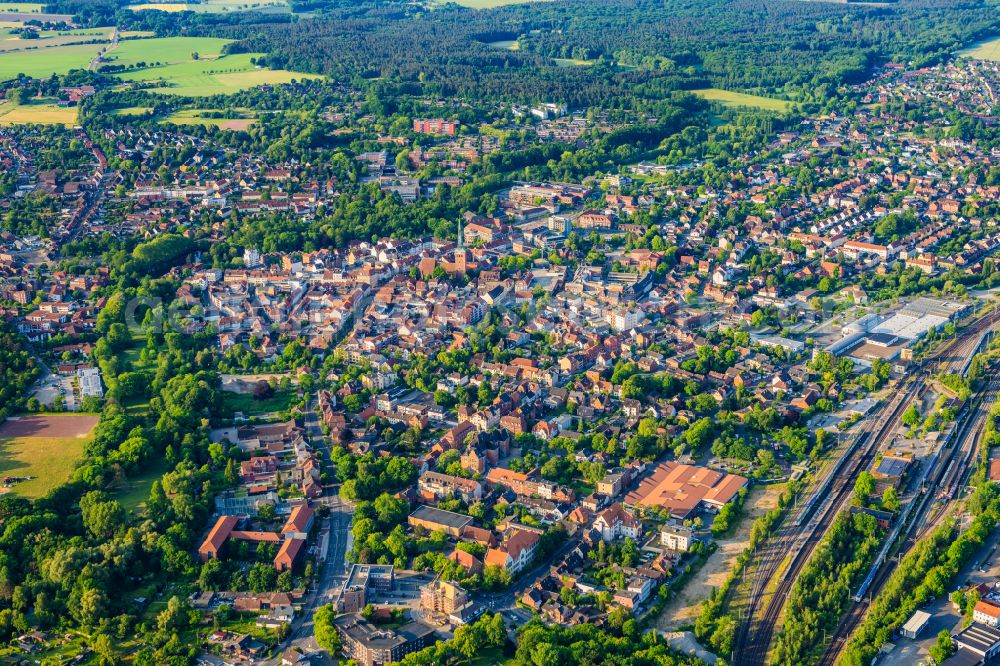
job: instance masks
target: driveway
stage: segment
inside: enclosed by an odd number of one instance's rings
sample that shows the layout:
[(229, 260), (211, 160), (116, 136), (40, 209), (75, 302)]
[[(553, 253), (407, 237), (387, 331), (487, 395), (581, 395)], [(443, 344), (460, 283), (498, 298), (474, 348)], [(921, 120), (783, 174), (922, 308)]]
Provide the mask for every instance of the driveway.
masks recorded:
[[(879, 663), (888, 666), (916, 666), (920, 664), (930, 664), (929, 649), (936, 641), (936, 635), (944, 628), (954, 634), (962, 627), (963, 619), (953, 606), (948, 596), (953, 590), (975, 584), (984, 583), (991, 585), (1000, 579), (1000, 557), (996, 556), (996, 550), (1000, 542), (1000, 531), (996, 531), (960, 572), (949, 588), (949, 593), (925, 605), (921, 609), (931, 614), (931, 619), (915, 640), (899, 636), (895, 642), (896, 648)], [(980, 571), (981, 564), (984, 570)]]

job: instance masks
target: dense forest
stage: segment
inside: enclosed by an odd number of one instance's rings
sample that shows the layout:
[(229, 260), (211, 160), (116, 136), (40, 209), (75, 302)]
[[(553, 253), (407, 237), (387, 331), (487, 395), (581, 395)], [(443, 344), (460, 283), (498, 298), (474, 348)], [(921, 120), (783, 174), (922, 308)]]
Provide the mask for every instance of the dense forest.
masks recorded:
[[(511, 6), (491, 11), (473, 11), (452, 6), (430, 12), (394, 10), (379, 6), (359, 17), (357, 6), (329, 8), (321, 20), (293, 22), (264, 31), (251, 24), (219, 27), (223, 34), (241, 39), (248, 50), (268, 52), (271, 65), (326, 73), (334, 77), (379, 76), (423, 83), (430, 93), (484, 93), (502, 99), (560, 99), (571, 104), (616, 98), (621, 105), (634, 97), (657, 97), (672, 89), (703, 87), (708, 84), (720, 87), (797, 93), (801, 99), (823, 100), (840, 84), (860, 80), (876, 62), (899, 59), (928, 62), (941, 57), (957, 46), (997, 28), (1000, 18), (986, 16), (979, 1), (929, 2), (914, 0), (891, 7), (853, 7), (824, 3), (715, 0), (679, 1), (574, 0)], [(591, 67), (550, 67), (553, 57), (592, 61)], [(518, 39), (518, 51), (489, 47), (488, 41)]]
[(2, 372), (2, 387), (0, 387), (0, 421), (24, 406), (24, 397), (27, 390), (42, 373), (35, 360), (27, 349), (23, 340), (7, 322), (0, 322), (0, 372)]
[[(360, 3), (345, 0), (293, 3), (296, 9), (316, 11), (312, 19), (261, 13), (205, 14), (150, 11), (131, 12), (108, 0), (57, 0), (47, 5), (50, 11), (72, 12), (86, 25), (116, 24), (164, 35), (209, 35), (236, 39), (230, 50), (268, 54), (263, 63), (271, 67), (326, 74), (338, 81), (356, 83), (376, 78), (409, 84), (413, 93), (443, 96), (458, 95), (517, 102), (558, 101), (572, 105), (632, 108), (675, 91), (712, 86), (782, 95), (799, 102), (821, 104), (836, 94), (838, 86), (862, 80), (879, 62), (902, 61), (918, 65), (935, 63), (961, 46), (1000, 29), (1000, 13), (983, 12), (984, 0), (905, 0), (889, 5), (838, 4), (775, 0), (560, 0), (473, 11), (453, 4), (428, 8), (420, 4), (390, 2)], [(512, 50), (489, 45), (499, 40), (516, 40), (519, 48)], [(556, 58), (587, 66), (557, 66)]]

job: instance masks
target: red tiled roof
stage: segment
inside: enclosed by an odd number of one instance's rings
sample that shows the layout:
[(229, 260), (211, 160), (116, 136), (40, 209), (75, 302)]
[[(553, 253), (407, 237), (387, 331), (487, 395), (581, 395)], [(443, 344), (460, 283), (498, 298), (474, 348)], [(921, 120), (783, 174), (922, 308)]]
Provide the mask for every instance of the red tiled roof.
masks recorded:
[(313, 518), (314, 512), (308, 505), (303, 504), (293, 508), (289, 517), (282, 529), (282, 534), (293, 533), (302, 533), (308, 531), (309, 526)]
[(293, 538), (284, 541), (281, 546), (275, 558), (274, 562), (275, 566), (280, 568), (280, 564), (289, 567), (295, 562), (301, 550), (305, 544), (305, 540), (301, 539)]
[(239, 522), (238, 518), (234, 516), (221, 516), (217, 521), (199, 549), (200, 554), (216, 553), (231, 535), (234, 529)]

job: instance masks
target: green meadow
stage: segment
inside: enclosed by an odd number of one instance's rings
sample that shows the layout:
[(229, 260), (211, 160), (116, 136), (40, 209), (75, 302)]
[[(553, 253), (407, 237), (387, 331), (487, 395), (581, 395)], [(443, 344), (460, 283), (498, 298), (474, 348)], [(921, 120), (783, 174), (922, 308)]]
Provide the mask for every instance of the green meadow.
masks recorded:
[(201, 60), (131, 71), (119, 74), (119, 78), (128, 81), (146, 81), (160, 84), (152, 90), (165, 94), (188, 96), (208, 96), (218, 94), (228, 94), (265, 84), (279, 84), (309, 78), (321, 78), (316, 75), (301, 74), (284, 70), (273, 70), (258, 68), (249, 61), (260, 54), (235, 54), (211, 60)]
[(735, 107), (739, 106), (755, 108), (771, 111), (786, 112), (791, 109), (792, 103), (788, 101), (713, 88), (708, 89), (692, 90), (691, 93), (710, 101), (719, 102), (726, 106)]
[(0, 54), (0, 80), (15, 79), (19, 73), (30, 77), (44, 78), (54, 74), (64, 74), (73, 69), (86, 69), (91, 61), (105, 45), (101, 44), (79, 44), (73, 45), (55, 46), (26, 51), (13, 51)]
[[(170, 37), (164, 38), (136, 39), (123, 41), (105, 56), (112, 64), (133, 66), (139, 63), (169, 65), (217, 59), (222, 53), (223, 49), (231, 40), (217, 38), (195, 37)], [(199, 61), (194, 61), (193, 56), (198, 53)]]
[(996, 37), (991, 39), (980, 42), (964, 50), (959, 52), (959, 55), (977, 59), (995, 62), (1000, 62), (1000, 37)]

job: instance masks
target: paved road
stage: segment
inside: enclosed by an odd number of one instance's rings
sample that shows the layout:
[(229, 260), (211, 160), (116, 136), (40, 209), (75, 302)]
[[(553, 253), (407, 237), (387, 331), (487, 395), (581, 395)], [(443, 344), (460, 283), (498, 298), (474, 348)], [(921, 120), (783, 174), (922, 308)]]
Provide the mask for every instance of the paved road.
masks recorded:
[(951, 590), (963, 587), (967, 584), (993, 584), (1000, 576), (1000, 559), (997, 555), (997, 551), (1000, 546), (1000, 531), (991, 536), (968, 564), (964, 566), (950, 586), (948, 593), (924, 605), (921, 609), (933, 615), (915, 641), (898, 635), (893, 642), (896, 648), (879, 662), (887, 666), (914, 666), (920, 664), (930, 665), (929, 650), (936, 641), (936, 635), (944, 628), (955, 634), (964, 624), (964, 620), (952, 605), (949, 597)]
[(90, 62), (88, 68), (92, 72), (96, 72), (99, 65), (104, 55), (117, 47), (120, 39), (119, 29), (115, 26), (112, 36), (111, 42), (107, 48), (101, 50)]
[(479, 594), (477, 599), (486, 609), (492, 612), (509, 611), (525, 612), (516, 605), (516, 601), (546, 572), (553, 563), (558, 562), (575, 547), (579, 544), (580, 538), (578, 536), (568, 538), (566, 542), (547, 559), (538, 563), (531, 569), (518, 575), (510, 587), (505, 591)]
[[(266, 666), (276, 666), (280, 664), (280, 654), (289, 647), (300, 648), (304, 653), (315, 655), (321, 651), (314, 638), (313, 615), (318, 608), (332, 601), (345, 580), (346, 558), (353, 506), (339, 498), (336, 488), (329, 488), (317, 502), (330, 508), (329, 516), (321, 524), (318, 542), (321, 549), (325, 547), (325, 552), (320, 552), (320, 558), (326, 557), (320, 567), (314, 586), (307, 595), (301, 612), (292, 624), (288, 639), (279, 645), (276, 658), (260, 662)], [(303, 422), (310, 443), (323, 459), (325, 465), (329, 464), (329, 447), (316, 414), (310, 405)], [(335, 663), (325, 652), (320, 656), (315, 656), (313, 662), (330, 665)]]

